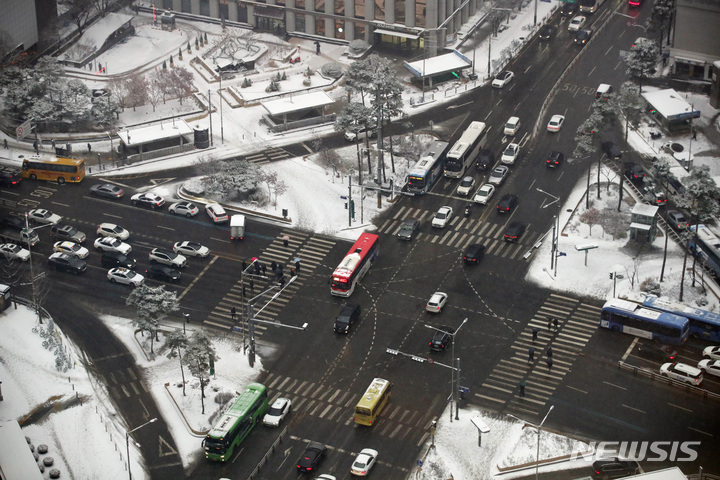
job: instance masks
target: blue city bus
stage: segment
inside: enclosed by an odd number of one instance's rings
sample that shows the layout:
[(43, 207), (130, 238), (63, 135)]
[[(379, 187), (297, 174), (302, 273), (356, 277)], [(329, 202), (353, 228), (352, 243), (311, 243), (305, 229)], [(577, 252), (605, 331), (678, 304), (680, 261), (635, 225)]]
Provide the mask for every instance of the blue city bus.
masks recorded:
[(418, 194), (424, 194), (428, 192), (436, 180), (442, 173), (445, 159), (445, 155), (449, 146), (449, 142), (439, 141), (434, 141), (408, 173), (407, 188), (409, 193)]
[(681, 346), (688, 340), (689, 332), (689, 320), (685, 317), (648, 308), (639, 303), (618, 299), (613, 299), (605, 303), (601, 312), (600, 323), (601, 327), (655, 341), (665, 344)]
[[(691, 235), (687, 245), (693, 253), (702, 263), (707, 270), (715, 277), (720, 277), (720, 239), (706, 226), (701, 224), (697, 226), (697, 235)], [(694, 234), (696, 227), (693, 226), (689, 228)]]
[(720, 342), (720, 314), (695, 308), (679, 303), (660, 299), (654, 295), (647, 295), (643, 303), (644, 306), (650, 307), (661, 311), (683, 316), (689, 320), (690, 336), (716, 343)]

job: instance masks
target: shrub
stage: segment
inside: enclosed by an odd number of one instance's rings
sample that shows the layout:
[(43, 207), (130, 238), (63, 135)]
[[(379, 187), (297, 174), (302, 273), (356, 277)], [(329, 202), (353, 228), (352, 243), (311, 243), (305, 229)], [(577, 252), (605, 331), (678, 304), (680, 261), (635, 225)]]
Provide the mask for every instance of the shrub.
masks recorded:
[(305, 76), (309, 77), (314, 75), (315, 73), (313, 69), (312, 69), (308, 66), (305, 71), (304, 74)]
[(241, 85), (242, 88), (244, 88), (248, 87), (252, 85), (252, 80), (247, 77), (245, 77)]
[(311, 86), (311, 79), (309, 78), (305, 78), (303, 81), (303, 85), (306, 86)]
[(335, 62), (331, 62), (326, 64), (322, 66), (321, 71), (324, 76), (332, 78), (340, 78), (343, 74), (343, 70), (341, 65)]
[(220, 404), (218, 405), (223, 405), (232, 399), (235, 396), (230, 392), (220, 392), (216, 394), (214, 399), (215, 403)]
[(354, 40), (349, 43), (349, 47), (350, 51), (354, 54), (358, 54), (368, 49), (369, 48), (369, 44), (363, 40), (361, 39), (358, 39)]
[(640, 285), (640, 290), (657, 296), (661, 296), (661, 287), (660, 283), (655, 280), (651, 278), (646, 278)]

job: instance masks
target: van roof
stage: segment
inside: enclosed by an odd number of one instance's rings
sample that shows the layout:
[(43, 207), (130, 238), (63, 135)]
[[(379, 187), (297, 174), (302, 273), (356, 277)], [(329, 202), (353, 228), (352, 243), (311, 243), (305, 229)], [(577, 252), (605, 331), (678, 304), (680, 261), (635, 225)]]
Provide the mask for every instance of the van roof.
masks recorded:
[(675, 370), (686, 374), (691, 376), (696, 377), (702, 374), (701, 370), (695, 367), (681, 363), (677, 363), (675, 366)]
[(606, 92), (612, 89), (612, 86), (608, 84), (600, 84), (597, 90), (599, 92)]

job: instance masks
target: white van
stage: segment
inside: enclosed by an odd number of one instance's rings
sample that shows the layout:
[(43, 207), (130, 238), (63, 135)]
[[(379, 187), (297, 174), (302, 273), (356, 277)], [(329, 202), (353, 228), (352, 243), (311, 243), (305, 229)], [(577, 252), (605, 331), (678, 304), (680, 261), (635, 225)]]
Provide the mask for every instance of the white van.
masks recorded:
[(244, 236), (245, 230), (245, 216), (237, 214), (231, 216), (230, 222), (231, 232), (231, 240), (239, 239), (242, 240)]
[(609, 94), (613, 92), (613, 88), (611, 85), (607, 84), (600, 84), (595, 93), (595, 99), (599, 99), (601, 98), (607, 100)]
[(503, 131), (505, 135), (511, 136), (515, 135), (519, 127), (520, 121), (519, 117), (513, 116), (508, 119), (505, 125), (504, 131)]

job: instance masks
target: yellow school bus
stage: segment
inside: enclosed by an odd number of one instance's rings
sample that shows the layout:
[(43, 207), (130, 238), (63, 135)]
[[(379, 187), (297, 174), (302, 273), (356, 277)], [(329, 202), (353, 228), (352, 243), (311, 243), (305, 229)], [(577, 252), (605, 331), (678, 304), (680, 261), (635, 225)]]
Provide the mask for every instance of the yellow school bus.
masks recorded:
[(53, 159), (45, 159), (35, 158), (23, 160), (21, 175), (23, 179), (56, 181), (61, 184), (68, 182), (78, 183), (85, 177), (85, 167), (83, 159), (74, 159), (58, 157)]
[(355, 407), (355, 422), (361, 425), (372, 426), (383, 409), (390, 399), (391, 385), (389, 381), (381, 378), (375, 378), (371, 383)]

